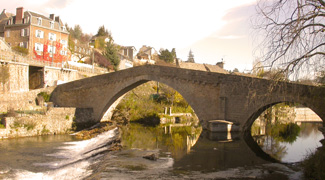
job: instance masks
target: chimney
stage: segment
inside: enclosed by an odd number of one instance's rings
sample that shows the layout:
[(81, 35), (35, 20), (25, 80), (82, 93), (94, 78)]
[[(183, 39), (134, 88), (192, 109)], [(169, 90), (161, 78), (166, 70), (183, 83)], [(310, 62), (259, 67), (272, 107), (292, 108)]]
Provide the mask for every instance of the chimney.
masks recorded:
[(17, 8), (16, 9), (16, 24), (22, 24), (23, 22), (23, 15), (24, 11), (23, 13), (23, 7), (19, 7)]
[(60, 23), (60, 18), (61, 17), (57, 16), (55, 17), (55, 21)]
[(216, 65), (223, 69), (224, 67), (224, 62), (217, 62)]
[(55, 19), (55, 15), (54, 14), (50, 14), (49, 18), (54, 21)]

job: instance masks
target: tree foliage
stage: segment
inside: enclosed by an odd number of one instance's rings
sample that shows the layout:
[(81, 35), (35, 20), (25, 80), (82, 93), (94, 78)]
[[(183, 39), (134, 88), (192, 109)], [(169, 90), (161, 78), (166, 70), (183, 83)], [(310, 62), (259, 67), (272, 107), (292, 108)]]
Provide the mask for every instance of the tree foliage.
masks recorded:
[(118, 52), (117, 45), (116, 47), (112, 41), (112, 39), (110, 39), (110, 40), (106, 45), (104, 52), (103, 50), (103, 55), (110, 61), (111, 65), (113, 65), (115, 71), (118, 70), (118, 67), (120, 63), (120, 60), (118, 56)]
[(69, 35), (69, 42), (71, 38), (71, 40), (75, 40), (76, 39), (82, 43), (88, 43), (92, 36), (91, 34), (83, 33), (81, 26), (77, 24), (77, 25), (74, 26), (74, 28), (70, 28), (67, 23), (66, 25), (65, 23), (65, 25), (67, 29), (70, 34)]
[[(95, 50), (94, 53), (94, 63), (100, 66), (101, 67), (102, 67), (106, 68), (110, 70), (111, 69), (113, 69), (113, 67), (109, 60), (102, 54)], [(85, 60), (85, 63), (88, 64), (92, 64), (92, 60), (93, 59), (89, 58)]]
[(194, 63), (195, 63), (195, 62), (193, 53), (190, 49), (187, 62)]
[(167, 49), (161, 49), (159, 53), (160, 53), (159, 55), (159, 59), (164, 61), (168, 63), (173, 63), (174, 61), (175, 56), (176, 58), (176, 52), (174, 48), (171, 52)]
[(101, 36), (109, 37), (111, 40), (111, 34), (107, 29), (106, 30), (104, 25), (103, 25), (101, 26), (100, 26), (96, 35), (96, 36), (100, 37)]
[(255, 28), (261, 33), (263, 40), (258, 49), (261, 52), (264, 65), (272, 67), (276, 66), (287, 72), (294, 72), (316, 64), (319, 66), (324, 64), (325, 50), (325, 39), (324, 35), (325, 27), (325, 0), (298, 0), (294, 1), (290, 0), (278, 0), (272, 1), (264, 0), (260, 0), (257, 7), (258, 15), (255, 23)]

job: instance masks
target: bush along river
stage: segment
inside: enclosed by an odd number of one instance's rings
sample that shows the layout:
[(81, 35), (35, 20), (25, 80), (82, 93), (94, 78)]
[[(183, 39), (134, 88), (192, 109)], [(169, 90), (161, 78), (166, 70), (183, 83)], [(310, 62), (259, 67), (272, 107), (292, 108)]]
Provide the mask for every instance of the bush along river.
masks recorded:
[[(228, 132), (213, 133), (202, 129), (198, 120), (185, 102), (175, 93), (167, 89), (161, 88), (163, 96), (151, 96), (152, 92), (143, 91), (143, 87), (138, 87), (132, 92), (128, 93), (120, 103), (113, 117), (115, 124), (107, 123), (99, 130), (92, 130), (80, 132), (73, 135), (57, 135), (0, 140), (0, 179), (304, 179), (303, 169), (300, 162), (309, 155), (316, 151), (316, 147), (321, 147), (320, 140), (325, 138), (317, 128), (322, 124), (310, 122), (306, 123), (295, 122), (291, 106), (281, 105), (265, 112), (256, 120), (252, 127), (251, 134)], [(170, 105), (175, 111), (183, 112), (182, 116), (173, 117), (165, 113), (166, 108), (160, 108), (154, 101), (158, 101), (160, 105), (165, 106)], [(142, 94), (150, 96), (149, 104), (140, 101)], [(311, 174), (316, 174), (317, 168), (312, 167)], [(321, 179), (321, 175), (309, 179)], [(315, 160), (306, 164), (313, 165)], [(88, 132), (92, 132), (93, 136), (89, 136)], [(317, 166), (325, 165), (318, 162)], [(83, 141), (80, 138), (88, 137)], [(324, 157), (323, 153), (318, 157)], [(152, 83), (149, 87), (155, 86)], [(159, 88), (152, 88), (156, 91)]]

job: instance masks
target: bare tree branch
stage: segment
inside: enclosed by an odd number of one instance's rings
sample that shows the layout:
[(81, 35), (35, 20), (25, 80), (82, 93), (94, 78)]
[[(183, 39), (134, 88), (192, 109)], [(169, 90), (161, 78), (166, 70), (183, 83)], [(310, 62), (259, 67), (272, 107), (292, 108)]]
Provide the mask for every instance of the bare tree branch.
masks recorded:
[(294, 1), (290, 0), (278, 0), (272, 1), (264, 0), (260, 0), (257, 7), (258, 15), (256, 16), (257, 20), (254, 24), (255, 28), (263, 38), (263, 41), (258, 46), (262, 55), (259, 57), (265, 66), (273, 68), (274, 67), (278, 67), (282, 68), (286, 71), (290, 71), (297, 70), (298, 67), (304, 67), (310, 64), (319, 63), (320, 66), (324, 66), (325, 62), (325, 14), (325, 0), (298, 0)]

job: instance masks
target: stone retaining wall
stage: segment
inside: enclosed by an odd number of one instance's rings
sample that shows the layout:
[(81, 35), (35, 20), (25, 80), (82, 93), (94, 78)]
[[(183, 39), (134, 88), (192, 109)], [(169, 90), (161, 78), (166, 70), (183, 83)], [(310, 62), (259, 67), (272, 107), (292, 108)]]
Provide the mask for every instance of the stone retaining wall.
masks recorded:
[(10, 138), (21, 137), (41, 135), (52, 134), (63, 134), (69, 132), (73, 126), (74, 115), (75, 113), (75, 108), (52, 108), (44, 114), (35, 114), (31, 115), (27, 114), (18, 115), (17, 117), (7, 117), (2, 119), (2, 124), (5, 124), (5, 129), (0, 129), (0, 138)]
[(50, 88), (46, 88), (28, 91), (27, 92), (11, 93), (0, 94), (0, 112), (6, 112), (10, 109), (19, 110), (29, 110), (33, 109), (36, 105), (35, 98), (36, 98), (38, 93), (43, 92), (47, 92), (49, 95), (54, 89), (54, 87), (48, 87)]

